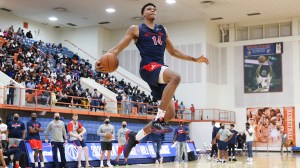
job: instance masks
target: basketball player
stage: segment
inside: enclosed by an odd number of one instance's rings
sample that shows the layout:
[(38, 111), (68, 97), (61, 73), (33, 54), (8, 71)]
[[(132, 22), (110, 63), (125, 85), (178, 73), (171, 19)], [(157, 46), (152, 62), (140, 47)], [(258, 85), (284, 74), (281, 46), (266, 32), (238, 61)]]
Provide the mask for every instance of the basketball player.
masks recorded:
[(121, 127), (118, 131), (118, 154), (116, 159), (117, 167), (119, 164), (119, 160), (120, 156), (122, 153), (124, 149), (124, 145), (126, 142), (126, 132), (130, 129), (126, 128), (127, 126), (127, 125), (126, 121), (123, 121), (122, 124), (122, 129)]
[(228, 147), (228, 141), (232, 138), (234, 134), (232, 133), (227, 129), (226, 130), (224, 125), (222, 125), (219, 130), (218, 133), (219, 134), (218, 137), (220, 137), (218, 143), (218, 151), (219, 149), (218, 153), (219, 159), (217, 162), (223, 163), (227, 163), (226, 162), (228, 155), (227, 151)]
[[(85, 167), (92, 167), (89, 163), (89, 155), (88, 148), (85, 143), (83, 139), (83, 136), (85, 132), (86, 134), (86, 130), (80, 122), (78, 122), (78, 114), (73, 114), (72, 119), (73, 120), (68, 123), (68, 129), (67, 127), (70, 137), (70, 141), (72, 141), (74, 145), (78, 148), (78, 168), (82, 168), (81, 161), (82, 153), (82, 149), (84, 149), (85, 155), (85, 159), (86, 163)], [(83, 131), (78, 134), (77, 130), (79, 129), (83, 129), (81, 130)]]
[(39, 156), (41, 167), (42, 168), (44, 168), (45, 167), (44, 162), (44, 160), (42, 148), (42, 142), (40, 138), (39, 132), (43, 132), (43, 128), (41, 127), (41, 123), (36, 120), (37, 119), (37, 115), (36, 113), (32, 113), (31, 116), (31, 120), (27, 122), (27, 139), (31, 147), (34, 152), (34, 154), (35, 168), (37, 168), (39, 167), (38, 162), (39, 164), (38, 156)]
[(267, 60), (269, 67), (269, 71), (268, 75), (266, 70), (262, 70), (260, 75), (261, 66), (262, 68), (263, 63), (259, 63), (259, 65), (256, 71), (256, 78), (258, 86), (258, 88), (252, 92), (268, 92), (269, 90), (270, 85), (272, 77), (273, 72), (272, 67), (270, 63), (270, 57), (268, 57)]
[(109, 167), (113, 167), (110, 162), (111, 152), (112, 148), (112, 144), (111, 140), (113, 139), (108, 139), (106, 138), (106, 134), (108, 133), (112, 134), (112, 137), (114, 137), (114, 126), (110, 124), (110, 120), (109, 118), (105, 118), (104, 122), (105, 124), (100, 125), (97, 131), (97, 135), (101, 136), (100, 137), (101, 148), (100, 165), (101, 168), (105, 166), (104, 165), (103, 162), (105, 153), (107, 150), (107, 166)]
[[(141, 55), (140, 70), (140, 77), (147, 82), (151, 89), (151, 93), (154, 100), (161, 100), (157, 115), (152, 121), (137, 133), (133, 131), (128, 132), (128, 141), (124, 150), (125, 163), (132, 148), (144, 137), (151, 132), (159, 132), (164, 133), (173, 131), (167, 123), (174, 117), (174, 103), (172, 100), (176, 89), (179, 84), (181, 79), (180, 75), (174, 72), (164, 64), (164, 54), (165, 48), (173, 56), (180, 59), (199, 63), (203, 62), (208, 64), (208, 59), (202, 56), (198, 58), (191, 57), (174, 48), (166, 30), (162, 25), (155, 24), (156, 14), (156, 6), (152, 3), (147, 3), (141, 8), (141, 13), (144, 18), (144, 23), (139, 25), (132, 25), (128, 30), (124, 38), (114, 47), (107, 52), (118, 56), (129, 44), (133, 39)], [(98, 61), (95, 66), (97, 71), (108, 72)]]

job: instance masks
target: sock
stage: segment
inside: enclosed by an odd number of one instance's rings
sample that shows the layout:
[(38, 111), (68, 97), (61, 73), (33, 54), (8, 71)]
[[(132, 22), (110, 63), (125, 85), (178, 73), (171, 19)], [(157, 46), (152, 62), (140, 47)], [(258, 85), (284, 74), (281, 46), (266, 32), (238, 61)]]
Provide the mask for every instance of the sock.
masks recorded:
[(147, 135), (142, 128), (136, 135), (136, 140), (139, 141), (140, 140)]
[(101, 164), (99, 165), (103, 165), (103, 160), (101, 160)]
[(35, 162), (35, 167), (38, 167), (38, 162)]
[(164, 117), (166, 112), (162, 110), (159, 108), (158, 107), (158, 111), (156, 116), (155, 119), (156, 120), (159, 118), (163, 118)]
[(44, 162), (41, 162), (41, 166), (42, 168), (45, 167), (44, 164)]

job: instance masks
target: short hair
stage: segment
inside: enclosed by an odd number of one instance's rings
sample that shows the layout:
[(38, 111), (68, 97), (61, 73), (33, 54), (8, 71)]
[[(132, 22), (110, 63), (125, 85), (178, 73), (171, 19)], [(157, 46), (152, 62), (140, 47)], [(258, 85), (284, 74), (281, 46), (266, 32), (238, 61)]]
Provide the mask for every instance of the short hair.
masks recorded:
[(143, 15), (144, 11), (147, 6), (152, 6), (156, 8), (156, 6), (152, 3), (148, 3), (144, 5), (141, 9), (141, 15)]
[(245, 124), (250, 126), (250, 123), (247, 123)]
[(73, 112), (73, 116), (78, 116), (78, 114), (74, 113)]
[(235, 125), (234, 124), (230, 124), (230, 126), (234, 127)]

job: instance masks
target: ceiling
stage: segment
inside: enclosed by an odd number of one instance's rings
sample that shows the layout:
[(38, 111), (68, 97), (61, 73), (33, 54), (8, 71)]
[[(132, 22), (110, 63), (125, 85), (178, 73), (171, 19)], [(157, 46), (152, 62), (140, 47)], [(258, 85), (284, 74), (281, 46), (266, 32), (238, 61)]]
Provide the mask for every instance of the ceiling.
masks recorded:
[[(240, 24), (254, 22), (261, 22), (265, 21), (290, 19), (294, 16), (300, 16), (300, 0), (213, 0), (215, 3), (211, 5), (201, 4), (202, 0), (179, 0), (174, 4), (166, 4), (164, 0), (0, 0), (0, 8), (5, 8), (10, 9), (13, 11), (8, 13), (31, 20), (55, 26), (66, 27), (73, 27), (66, 24), (67, 23), (72, 23), (80, 27), (96, 26), (100, 22), (107, 21), (111, 23), (101, 26), (108, 29), (119, 29), (126, 28), (133, 24), (137, 24), (141, 22), (140, 20), (134, 20), (131, 18), (140, 16), (140, 10), (143, 5), (149, 2), (156, 4), (157, 8), (157, 23), (168, 23), (185, 21), (189, 20), (208, 19), (219, 17), (223, 17), (225, 19), (212, 21), (218, 24), (236, 23)], [(109, 14), (105, 12), (105, 9), (110, 7), (115, 8), (117, 12)], [(68, 10), (64, 12), (54, 10), (55, 7), (63, 7)], [(52, 22), (47, 19), (51, 16), (55, 16), (59, 19), (55, 22)], [(261, 13), (261, 15), (255, 16), (247, 16), (248, 13), (257, 13), (255, 12)], [(0, 10), (0, 14), (6, 12)]]

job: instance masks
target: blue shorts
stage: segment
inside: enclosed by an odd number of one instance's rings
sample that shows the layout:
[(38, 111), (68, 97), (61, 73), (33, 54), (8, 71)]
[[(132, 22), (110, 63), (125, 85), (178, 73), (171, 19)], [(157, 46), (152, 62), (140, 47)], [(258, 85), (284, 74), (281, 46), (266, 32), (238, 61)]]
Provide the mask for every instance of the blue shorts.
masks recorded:
[(161, 100), (162, 94), (166, 85), (167, 84), (159, 84), (158, 81), (159, 76), (161, 69), (162, 65), (163, 67), (164, 65), (154, 62), (151, 62), (151, 63), (143, 65), (141, 65), (140, 70), (140, 75), (143, 80), (148, 83), (149, 86), (151, 90), (151, 95), (153, 96), (153, 100), (155, 101), (157, 100)]
[(85, 147), (86, 145), (83, 139), (82, 141), (76, 140), (74, 140), (72, 141), (75, 146), (78, 147), (80, 146)]
[(228, 148), (228, 142), (220, 141), (218, 143), (218, 149), (221, 150), (227, 150)]

